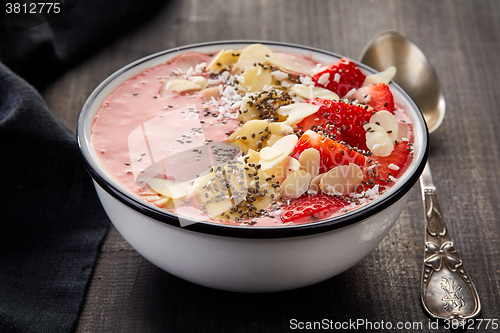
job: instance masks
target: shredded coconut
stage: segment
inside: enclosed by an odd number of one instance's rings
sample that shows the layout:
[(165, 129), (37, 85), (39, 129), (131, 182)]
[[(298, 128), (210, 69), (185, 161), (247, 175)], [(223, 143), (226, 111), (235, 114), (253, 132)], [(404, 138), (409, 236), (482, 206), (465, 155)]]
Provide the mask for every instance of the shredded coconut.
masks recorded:
[(379, 193), (379, 186), (377, 183), (374, 187), (365, 191), (365, 196), (370, 199), (372, 199), (376, 197)]
[(388, 168), (392, 170), (399, 170), (399, 166), (396, 165), (392, 163), (388, 165)]
[(301, 76), (300, 78), (300, 82), (305, 85), (314, 85), (314, 82), (312, 80), (310, 76)]
[(318, 82), (321, 85), (325, 85), (329, 81), (330, 73), (325, 73), (323, 74), (319, 77)]
[(277, 70), (270, 73), (275, 79), (279, 80), (283, 80), (288, 78), (288, 74), (285, 73), (281, 71)]
[(344, 97), (346, 98), (350, 98), (356, 91), (356, 88), (352, 88)]

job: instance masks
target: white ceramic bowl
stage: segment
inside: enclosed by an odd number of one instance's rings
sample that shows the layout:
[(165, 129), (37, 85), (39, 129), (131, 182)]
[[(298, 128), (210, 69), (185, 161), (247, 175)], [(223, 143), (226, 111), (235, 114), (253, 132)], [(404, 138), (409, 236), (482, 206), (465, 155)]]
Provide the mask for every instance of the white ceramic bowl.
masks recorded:
[[(191, 51), (214, 53), (221, 49), (242, 49), (251, 43), (261, 43), (278, 52), (290, 52), (307, 55), (320, 62), (333, 63), (342, 57), (333, 53), (307, 47), (281, 43), (256, 41), (226, 41), (191, 45), (157, 53), (134, 62), (117, 71), (101, 83), (92, 93), (83, 107), (78, 122), (78, 141), (88, 170), (93, 178), (100, 200), (110, 219), (121, 234), (141, 255), (160, 268), (183, 279), (202, 285), (223, 290), (243, 292), (271, 292), (292, 289), (313, 284), (334, 276), (353, 266), (377, 246), (397, 220), (406, 202), (406, 195), (418, 179), (427, 159), (428, 133), (423, 117), (415, 104), (399, 86), (391, 84), (395, 100), (402, 104), (413, 124), (414, 136), (414, 157), (407, 171), (390, 190), (366, 206), (335, 218), (314, 223), (294, 226), (268, 227), (249, 227), (233, 226), (190, 220), (164, 211), (129, 193), (108, 176), (99, 163), (91, 144), (91, 129), (95, 115), (106, 97), (123, 82), (151, 67), (162, 64), (184, 52)], [(367, 74), (376, 73), (373, 69), (358, 63), (359, 67)]]

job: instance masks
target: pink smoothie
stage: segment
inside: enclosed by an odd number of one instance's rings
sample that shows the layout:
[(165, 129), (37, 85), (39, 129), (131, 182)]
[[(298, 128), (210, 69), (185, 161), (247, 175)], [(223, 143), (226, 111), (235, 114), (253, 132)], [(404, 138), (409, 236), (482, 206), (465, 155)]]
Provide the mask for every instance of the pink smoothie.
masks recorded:
[[(142, 199), (147, 199), (152, 190), (147, 186), (149, 179), (156, 178), (168, 179), (183, 187), (188, 194), (180, 200), (160, 207), (180, 215), (208, 221), (240, 225), (241, 221), (215, 219), (203, 213), (203, 207), (199, 206), (193, 198), (193, 184), (198, 177), (212, 167), (240, 157), (241, 153), (236, 147), (225, 142), (229, 134), (233, 133), (240, 124), (236, 119), (237, 111), (233, 110), (224, 116), (224, 112), (214, 99), (205, 101), (200, 91), (161, 96), (165, 86), (170, 80), (187, 73), (192, 76), (206, 78), (212, 87), (217, 87), (218, 76), (196, 68), (203, 63), (210, 63), (213, 55), (194, 53), (186, 53), (165, 64), (151, 68), (125, 82), (106, 98), (96, 115), (92, 131), (92, 145), (104, 170), (125, 190)], [(282, 200), (265, 216), (253, 220), (249, 225), (274, 226), (283, 224), (279, 217), (282, 212), (280, 206), (286, 205), (290, 201)], [(400, 122), (400, 131), (411, 140), (411, 127), (406, 126), (408, 119), (403, 111), (398, 110), (395, 115)], [(353, 204), (330, 214), (331, 217), (359, 207)], [(221, 85), (220, 92), (224, 89)]]

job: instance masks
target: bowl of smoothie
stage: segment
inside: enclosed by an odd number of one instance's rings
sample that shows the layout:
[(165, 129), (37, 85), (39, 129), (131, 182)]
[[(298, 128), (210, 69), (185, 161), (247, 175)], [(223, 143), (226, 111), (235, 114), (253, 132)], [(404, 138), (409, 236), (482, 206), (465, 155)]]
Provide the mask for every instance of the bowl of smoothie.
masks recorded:
[(353, 266), (376, 247), (394, 224), (404, 207), (408, 193), (419, 177), (427, 158), (428, 134), (424, 120), (416, 105), (401, 88), (391, 81), (397, 69), (392, 67), (380, 72), (334, 53), (308, 47), (274, 42), (252, 41), (226, 41), (190, 45), (160, 52), (138, 60), (120, 69), (106, 79), (92, 93), (81, 110), (77, 132), (79, 146), (101, 202), (112, 223), (135, 250), (161, 269), (191, 282), (217, 289), (242, 292), (271, 292), (298, 288), (326, 280)]

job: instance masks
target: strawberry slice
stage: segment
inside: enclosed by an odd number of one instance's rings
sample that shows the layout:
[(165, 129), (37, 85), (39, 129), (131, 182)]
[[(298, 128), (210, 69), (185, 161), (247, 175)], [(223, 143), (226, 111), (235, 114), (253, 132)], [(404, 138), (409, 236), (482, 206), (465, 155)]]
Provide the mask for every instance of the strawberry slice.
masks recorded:
[[(399, 175), (403, 173), (408, 160), (410, 157), (410, 150), (412, 150), (411, 146), (405, 141), (398, 141), (398, 144), (394, 145), (394, 149), (389, 156), (383, 157), (372, 155), (369, 160), (365, 169), (365, 181), (372, 185), (378, 184), (383, 185), (387, 185), (393, 182), (390, 176), (395, 178)], [(377, 166), (370, 168), (371, 165), (378, 164)]]
[(325, 88), (334, 92), (342, 98), (352, 89), (361, 87), (366, 77), (355, 63), (346, 58), (342, 58), (325, 70), (313, 76), (312, 78), (316, 85)]
[(291, 156), (297, 159), (304, 150), (310, 148), (314, 148), (320, 152), (320, 167), (319, 172), (323, 173), (339, 165), (347, 165), (350, 163), (354, 163), (362, 167), (365, 165), (365, 156), (352, 149), (345, 146), (340, 143), (319, 134), (308, 129), (301, 137), (297, 143)]
[(357, 90), (353, 97), (357, 99), (361, 102), (365, 102), (368, 101), (368, 105), (372, 107), (375, 111), (386, 110), (392, 113), (395, 111), (394, 98), (392, 93), (388, 85), (384, 83), (377, 83), (361, 88)]
[(315, 113), (302, 120), (298, 125), (299, 129), (306, 131), (312, 127), (321, 125), (320, 130), (324, 128), (329, 137), (338, 141), (344, 141), (347, 145), (368, 151), (366, 144), (366, 132), (363, 127), (363, 123), (369, 122), (374, 110), (368, 110), (362, 107), (342, 102), (315, 98), (307, 102), (316, 105), (321, 105), (320, 109)]
[(333, 214), (349, 204), (343, 197), (324, 195), (326, 194), (319, 194), (314, 196), (304, 195), (294, 200), (292, 200), (290, 204), (282, 208), (283, 212), (281, 219), (283, 223), (287, 223), (291, 222), (296, 223), (302, 223), (315, 222), (322, 219), (330, 217)]

